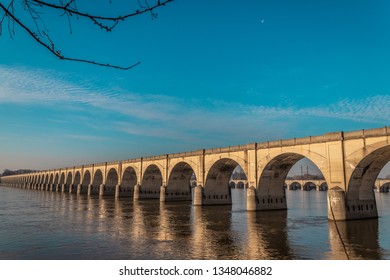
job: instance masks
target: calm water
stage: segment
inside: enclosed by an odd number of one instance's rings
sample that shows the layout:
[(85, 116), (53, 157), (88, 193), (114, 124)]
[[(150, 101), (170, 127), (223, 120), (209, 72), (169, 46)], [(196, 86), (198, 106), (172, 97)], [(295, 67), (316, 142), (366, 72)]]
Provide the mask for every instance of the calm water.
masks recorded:
[(335, 224), (327, 220), (326, 192), (308, 191), (287, 191), (289, 211), (258, 212), (254, 213), (245, 211), (245, 190), (233, 190), (233, 206), (217, 206), (193, 207), (190, 202), (170, 203), (161, 204), (156, 200), (147, 200), (136, 203), (126, 198), (121, 199), (80, 196), (73, 194), (66, 194), (1, 187), (0, 192), (0, 259), (300, 259), (347, 259), (347, 254), (350, 259), (390, 259), (390, 193), (376, 193), (380, 219), (336, 223), (338, 231)]

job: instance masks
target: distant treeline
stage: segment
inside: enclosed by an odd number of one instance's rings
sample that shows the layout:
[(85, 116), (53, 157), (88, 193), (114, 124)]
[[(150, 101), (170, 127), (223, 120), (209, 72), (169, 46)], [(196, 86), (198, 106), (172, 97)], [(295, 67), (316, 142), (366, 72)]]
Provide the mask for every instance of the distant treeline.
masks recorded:
[(22, 174), (30, 173), (35, 171), (36, 170), (20, 169), (15, 171), (7, 169), (5, 169), (1, 175), (2, 176), (6, 176)]

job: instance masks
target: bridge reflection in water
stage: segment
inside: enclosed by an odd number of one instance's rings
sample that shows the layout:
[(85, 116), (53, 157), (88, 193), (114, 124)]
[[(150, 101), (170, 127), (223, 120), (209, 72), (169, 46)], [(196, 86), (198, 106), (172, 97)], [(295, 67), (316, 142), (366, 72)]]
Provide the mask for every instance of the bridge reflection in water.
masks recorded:
[[(374, 219), (351, 221), (337, 221), (337, 229), (334, 222), (327, 219), (327, 192), (288, 192), (287, 198), (290, 206), (289, 210), (247, 212), (246, 207), (246, 189), (232, 189), (233, 204), (204, 207), (193, 207), (190, 202), (161, 202), (154, 200), (131, 201), (125, 198), (102, 198), (90, 196), (80, 196), (73, 194), (63, 195), (51, 192), (32, 192), (24, 189), (0, 188), (0, 200), (2, 212), (13, 211), (3, 222), (0, 232), (1, 259), (204, 259), (385, 259), (390, 257), (389, 238), (386, 234), (389, 230), (390, 199), (387, 194), (377, 193), (378, 206), (381, 213), (381, 219)], [(4, 240), (13, 246), (3, 246)]]

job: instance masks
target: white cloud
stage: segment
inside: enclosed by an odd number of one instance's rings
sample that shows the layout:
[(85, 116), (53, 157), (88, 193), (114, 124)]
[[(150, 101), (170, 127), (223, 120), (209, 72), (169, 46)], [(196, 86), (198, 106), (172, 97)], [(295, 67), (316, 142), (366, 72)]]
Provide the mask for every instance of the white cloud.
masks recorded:
[[(255, 141), (289, 135), (286, 131), (291, 129), (292, 120), (299, 123), (300, 119), (321, 117), (333, 120), (347, 120), (355, 122), (376, 123), (382, 124), (390, 122), (390, 95), (373, 96), (362, 99), (342, 99), (335, 103), (303, 108), (291, 106), (254, 106), (249, 104), (235, 103), (229, 103), (222, 100), (186, 100), (170, 96), (139, 94), (128, 92), (121, 92), (117, 89), (99, 89), (88, 86), (82, 86), (67, 80), (66, 76), (60, 75), (54, 72), (15, 67), (5, 67), (0, 65), (0, 103), (34, 104), (70, 106), (68, 108), (80, 108), (84, 111), (95, 111), (110, 112), (123, 117), (121, 121), (114, 121), (100, 124), (95, 122), (95, 126), (107, 126), (112, 129), (130, 134), (154, 137), (170, 138), (180, 140), (198, 140), (205, 144), (211, 137), (218, 141), (229, 137), (234, 141), (246, 140), (250, 134)], [(81, 139), (88, 139), (89, 136), (82, 136)], [(64, 121), (57, 118), (57, 122)], [(78, 138), (77, 134), (72, 138)]]

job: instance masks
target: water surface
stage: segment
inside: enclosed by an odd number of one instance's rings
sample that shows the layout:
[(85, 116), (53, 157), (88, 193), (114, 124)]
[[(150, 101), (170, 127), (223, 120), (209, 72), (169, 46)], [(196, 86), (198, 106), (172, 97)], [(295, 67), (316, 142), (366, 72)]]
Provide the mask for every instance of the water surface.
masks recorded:
[(134, 202), (129, 198), (98, 197), (91, 196), (4, 187), (0, 187), (0, 259), (166, 259), (362, 259), (390, 259), (390, 193), (376, 193), (380, 218), (376, 219), (335, 223), (327, 220), (327, 193), (316, 191), (287, 191), (288, 211), (245, 212), (245, 189), (232, 189), (233, 205), (193, 207), (190, 202), (174, 202), (160, 204), (159, 200), (146, 200)]

